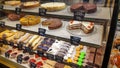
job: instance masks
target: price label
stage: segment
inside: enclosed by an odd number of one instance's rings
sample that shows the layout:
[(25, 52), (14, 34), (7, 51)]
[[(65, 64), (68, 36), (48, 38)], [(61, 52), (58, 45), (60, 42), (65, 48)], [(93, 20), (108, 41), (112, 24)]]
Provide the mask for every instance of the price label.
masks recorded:
[(32, 62), (30, 64), (30, 68), (36, 68), (36, 64)]
[(5, 26), (5, 22), (4, 21), (0, 21), (0, 26), (3, 27)]
[(47, 10), (43, 8), (39, 8), (39, 16), (43, 16), (47, 14), (46, 13)]
[(20, 63), (21, 65), (22, 61), (22, 55), (18, 55), (17, 58), (17, 63)]
[(21, 8), (20, 7), (16, 7), (15, 9), (15, 13), (18, 14), (22, 13), (21, 12)]
[(19, 0), (22, 2), (26, 2), (26, 0)]
[(45, 36), (46, 30), (47, 29), (39, 28), (38, 29), (38, 34), (42, 36)]
[(20, 44), (17, 44), (19, 50), (22, 50), (23, 48), (23, 43), (18, 43)]
[(0, 5), (0, 10), (3, 10), (3, 5)]
[(74, 20), (78, 20), (79, 21), (84, 19), (85, 15), (85, 11), (81, 10), (77, 11), (75, 11), (74, 14)]
[(5, 39), (3, 39), (3, 44), (8, 44), (7, 40)]
[(9, 52), (5, 52), (5, 57), (8, 58), (9, 58), (10, 55)]
[(54, 60), (54, 55), (47, 53), (46, 54), (48, 59)]
[(16, 30), (21, 30), (22, 26), (21, 24), (16, 24)]
[(14, 46), (14, 44), (11, 40), (10, 42), (10, 46)]
[(89, 2), (89, 0), (83, 0), (83, 2)]
[(24, 51), (30, 53), (31, 53), (31, 50), (33, 50), (29, 47), (25, 47)]
[(55, 59), (56, 61), (61, 63), (62, 61), (63, 63), (63, 57), (57, 56), (56, 54)]
[(119, 50), (120, 50), (120, 45), (116, 45), (115, 48)]
[(44, 52), (39, 50), (37, 50), (37, 54), (40, 56), (44, 56)]
[(81, 38), (73, 36), (71, 36), (70, 39), (71, 44), (75, 45), (79, 45), (80, 44)]

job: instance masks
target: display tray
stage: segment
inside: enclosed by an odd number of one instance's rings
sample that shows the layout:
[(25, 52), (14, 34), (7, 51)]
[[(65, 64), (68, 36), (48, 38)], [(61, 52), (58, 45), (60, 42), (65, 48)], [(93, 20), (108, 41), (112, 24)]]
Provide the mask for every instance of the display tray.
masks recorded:
[[(96, 32), (95, 30), (96, 33), (86, 36), (78, 36), (76, 37), (80, 37), (82, 42), (89, 43), (98, 47), (99, 45), (100, 47), (102, 42), (104, 29), (103, 25), (95, 25), (96, 29), (95, 27)], [(59, 29), (46, 31), (46, 34), (55, 36), (65, 38), (70, 39), (70, 36), (73, 36), (72, 34), (67, 31), (66, 28), (68, 24), (68, 21), (63, 21), (64, 25), (63, 27)], [(42, 24), (37, 24), (39, 25), (29, 26), (22, 26), (22, 29), (29, 30), (29, 31), (38, 32), (38, 28), (42, 28), (39, 26)], [(11, 21), (6, 18), (6, 19), (1, 20), (4, 21), (5, 21), (6, 26), (15, 27), (16, 27), (16, 24), (20, 24), (20, 22), (18, 21)], [(76, 36), (75, 34), (74, 37), (75, 36)]]
[[(106, 7), (97, 7), (97, 12), (90, 14), (86, 14), (85, 17), (88, 18), (94, 18), (97, 19), (95, 18), (100, 19), (111, 19), (110, 15), (110, 8)], [(62, 16), (73, 16), (73, 12), (72, 14), (69, 9), (70, 7), (71, 6), (67, 6), (64, 10), (52, 12), (47, 12), (47, 14), (57, 15)], [(37, 8), (27, 9), (22, 9), (22, 11), (27, 12), (32, 12), (30, 13), (34, 12), (32, 13), (38, 13), (39, 12), (38, 9), (40, 7), (35, 7)], [(4, 9), (7, 10), (15, 10), (16, 7), (19, 7), (17, 6), (12, 6), (4, 5)], [(114, 9), (112, 8), (111, 8), (112, 11)], [(109, 14), (104, 14), (107, 13)], [(112, 13), (112, 12), (111, 11), (111, 13)]]

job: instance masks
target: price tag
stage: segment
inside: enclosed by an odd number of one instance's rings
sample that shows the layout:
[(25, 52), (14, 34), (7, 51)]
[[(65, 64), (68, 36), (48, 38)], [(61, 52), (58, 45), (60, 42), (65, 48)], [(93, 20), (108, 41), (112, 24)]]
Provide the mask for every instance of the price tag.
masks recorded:
[(89, 0), (83, 0), (83, 2), (89, 2)]
[(61, 63), (62, 61), (63, 63), (63, 57), (57, 56), (56, 54), (55, 59), (56, 61)]
[(36, 68), (36, 64), (32, 62), (30, 64), (30, 68)]
[(21, 12), (21, 8), (20, 7), (16, 7), (15, 9), (15, 13), (18, 14), (22, 13)]
[(10, 41), (10, 46), (14, 46), (14, 43)]
[(20, 63), (21, 65), (22, 61), (22, 56), (20, 55), (18, 56), (17, 57), (17, 63)]
[(26, 0), (19, 0), (22, 2), (26, 2)]
[(81, 10), (77, 11), (75, 11), (74, 14), (74, 20), (78, 20), (79, 21), (84, 19), (85, 15), (85, 11)]
[(47, 53), (46, 54), (48, 59), (54, 60), (54, 58), (55, 60), (54, 55)]
[(24, 51), (30, 53), (32, 49), (29, 47), (25, 47)]
[(9, 52), (5, 52), (5, 57), (8, 58), (9, 58), (10, 55)]
[(0, 26), (3, 27), (5, 26), (5, 22), (4, 21), (0, 21)]
[(19, 50), (22, 50), (23, 48), (23, 43), (18, 43), (20, 44), (17, 44)]
[(43, 16), (47, 14), (46, 13), (47, 10), (43, 8), (39, 8), (39, 16)]
[(80, 66), (77, 64), (71, 63), (70, 65), (74, 68), (78, 68)]
[(16, 30), (21, 30), (22, 26), (21, 24), (16, 24)]
[(115, 48), (119, 50), (120, 50), (120, 45), (116, 45)]
[(5, 39), (3, 39), (3, 44), (8, 44), (7, 40)]
[(71, 36), (70, 39), (71, 44), (75, 45), (79, 45), (80, 44), (81, 38), (73, 36)]
[(44, 52), (39, 50), (37, 50), (37, 54), (40, 56), (44, 56)]
[(0, 10), (3, 10), (3, 5), (0, 5)]
[(47, 29), (39, 28), (38, 29), (38, 34), (42, 36), (45, 36), (46, 30)]

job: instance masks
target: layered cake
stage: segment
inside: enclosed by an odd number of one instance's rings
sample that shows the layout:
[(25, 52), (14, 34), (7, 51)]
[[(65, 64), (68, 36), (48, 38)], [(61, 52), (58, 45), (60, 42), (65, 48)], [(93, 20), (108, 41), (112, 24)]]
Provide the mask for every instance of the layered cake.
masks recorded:
[(87, 34), (92, 32), (94, 28), (94, 23), (92, 22), (87, 22), (81, 21), (83, 22), (79, 21), (70, 21), (69, 26), (68, 24), (68, 29), (71, 30), (81, 29), (83, 32)]
[(22, 3), (19, 1), (5, 1), (5, 4), (8, 5), (14, 6), (19, 5)]
[(8, 15), (8, 19), (12, 21), (14, 21), (18, 20), (26, 15), (22, 14), (19, 15), (14, 13), (13, 13), (12, 13)]
[(83, 10), (87, 13), (93, 13), (97, 11), (97, 6), (95, 4), (85, 3), (77, 3), (72, 5), (71, 4), (70, 10), (71, 12), (80, 11), (78, 10)]
[(62, 21), (59, 19), (55, 18), (51, 18), (49, 19), (48, 19), (42, 22), (43, 27), (44, 26), (49, 26), (47, 27), (51, 30), (60, 28), (62, 25)]
[(66, 6), (66, 4), (61, 2), (51, 2), (47, 3), (41, 4), (41, 7), (47, 9), (47, 11), (58, 11), (64, 9)]
[(20, 19), (20, 23), (25, 26), (30, 26), (35, 25), (39, 23), (40, 23), (41, 19), (41, 17), (39, 16), (27, 15), (25, 16)]
[(32, 8), (40, 6), (40, 3), (37, 1), (30, 1), (22, 3), (21, 8)]

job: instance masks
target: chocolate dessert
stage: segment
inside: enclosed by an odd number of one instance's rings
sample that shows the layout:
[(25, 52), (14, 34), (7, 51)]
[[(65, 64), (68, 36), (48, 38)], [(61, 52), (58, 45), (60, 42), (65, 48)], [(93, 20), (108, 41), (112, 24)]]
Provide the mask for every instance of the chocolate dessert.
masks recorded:
[(47, 27), (51, 30), (59, 28), (62, 26), (62, 23), (60, 19), (55, 18), (51, 18), (49, 19), (48, 19), (42, 22), (43, 27), (44, 26), (49, 26)]
[(74, 4), (70, 7), (70, 11), (73, 12), (74, 12), (78, 11), (83, 10), (87, 13), (89, 13), (87, 14), (93, 13), (97, 11), (97, 6), (95, 4), (85, 3), (77, 3), (75, 4)]

